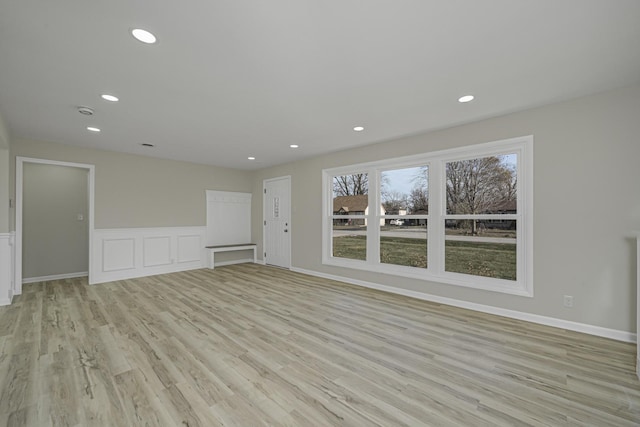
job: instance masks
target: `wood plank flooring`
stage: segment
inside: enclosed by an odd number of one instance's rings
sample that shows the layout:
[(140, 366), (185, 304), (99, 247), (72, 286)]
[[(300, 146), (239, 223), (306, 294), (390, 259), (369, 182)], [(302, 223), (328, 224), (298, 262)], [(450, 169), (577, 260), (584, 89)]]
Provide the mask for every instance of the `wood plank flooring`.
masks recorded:
[(410, 426), (635, 426), (640, 424), (640, 384), (634, 373), (634, 345), (393, 295), (259, 265), (245, 264), (87, 286), (85, 278), (27, 284), (12, 306), (0, 308), (0, 425), (21, 426)]

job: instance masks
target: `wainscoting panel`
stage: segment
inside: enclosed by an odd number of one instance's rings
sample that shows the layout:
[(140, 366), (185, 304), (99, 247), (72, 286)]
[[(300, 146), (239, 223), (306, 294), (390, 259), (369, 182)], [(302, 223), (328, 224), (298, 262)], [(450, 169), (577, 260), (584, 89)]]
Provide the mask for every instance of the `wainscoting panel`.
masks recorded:
[(202, 255), (200, 246), (201, 246), (202, 235), (181, 235), (177, 237), (178, 245), (178, 251), (177, 262), (180, 263), (192, 262), (200, 260)]
[(163, 265), (168, 265), (172, 263), (171, 254), (171, 236), (161, 236), (157, 237), (143, 237), (143, 263), (144, 267), (151, 267)]
[(206, 255), (204, 247), (206, 227), (168, 227), (146, 228), (110, 229), (94, 229), (92, 284), (201, 268), (205, 267)]
[(102, 254), (102, 270), (106, 272), (133, 269), (135, 268), (135, 238), (107, 238), (102, 241), (102, 245), (103, 249)]
[(14, 233), (0, 233), (0, 306), (10, 304), (13, 294), (13, 263)]

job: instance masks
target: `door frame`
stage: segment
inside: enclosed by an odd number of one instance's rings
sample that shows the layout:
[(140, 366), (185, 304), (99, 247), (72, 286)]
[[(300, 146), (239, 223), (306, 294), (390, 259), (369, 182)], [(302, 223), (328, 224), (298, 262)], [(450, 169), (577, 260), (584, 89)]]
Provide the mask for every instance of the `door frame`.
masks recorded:
[(287, 254), (288, 258), (288, 269), (290, 270), (292, 266), (291, 260), (292, 246), (292, 240), (291, 236), (293, 231), (291, 214), (292, 210), (291, 187), (291, 175), (276, 177), (263, 180), (262, 209), (263, 213), (262, 238), (263, 245), (262, 246), (262, 259), (264, 264), (266, 265), (266, 258), (264, 254), (266, 250), (266, 189), (267, 183), (284, 179), (287, 179), (287, 190), (289, 201), (288, 217), (289, 221), (288, 225), (289, 233), (289, 253)]
[(16, 211), (15, 224), (16, 232), (15, 236), (14, 277), (14, 284), (13, 295), (18, 295), (22, 293), (22, 271), (23, 267), (22, 262), (23, 226), (23, 177), (25, 163), (32, 163), (79, 168), (88, 170), (88, 220), (89, 224), (88, 261), (88, 280), (89, 284), (93, 284), (93, 257), (92, 255), (94, 227), (95, 173), (95, 165), (89, 164), (76, 163), (56, 161), (44, 159), (16, 156)]

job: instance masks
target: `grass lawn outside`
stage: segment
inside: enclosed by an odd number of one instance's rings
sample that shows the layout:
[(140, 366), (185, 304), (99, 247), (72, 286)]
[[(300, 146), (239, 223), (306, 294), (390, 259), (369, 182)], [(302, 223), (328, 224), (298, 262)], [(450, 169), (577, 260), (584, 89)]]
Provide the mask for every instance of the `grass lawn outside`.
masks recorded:
[(486, 243), (462, 241), (445, 241), (445, 271), (510, 280), (516, 280), (516, 272), (517, 268), (516, 255), (516, 245), (507, 243)]
[(366, 236), (352, 235), (354, 236), (342, 236), (333, 238), (333, 256), (336, 257), (360, 260), (366, 260)]
[[(486, 243), (467, 241), (445, 241), (445, 271), (510, 280), (516, 280), (516, 245), (507, 243)], [(381, 243), (380, 254), (382, 263), (422, 268), (427, 268), (427, 250), (426, 239), (418, 239), (395, 237), (381, 237)], [(366, 260), (366, 236), (351, 236), (333, 237), (333, 256), (359, 260)]]
[(423, 268), (427, 268), (427, 240), (425, 239), (390, 237), (381, 236), (380, 241), (380, 260), (382, 263)]

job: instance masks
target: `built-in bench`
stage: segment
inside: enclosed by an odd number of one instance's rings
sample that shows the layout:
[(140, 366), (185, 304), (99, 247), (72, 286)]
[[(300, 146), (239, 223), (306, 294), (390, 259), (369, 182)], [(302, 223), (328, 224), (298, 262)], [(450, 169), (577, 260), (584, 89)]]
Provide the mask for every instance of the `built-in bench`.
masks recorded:
[(239, 251), (244, 250), (253, 250), (253, 262), (256, 263), (257, 261), (257, 256), (256, 251), (257, 245), (254, 243), (245, 243), (243, 244), (217, 245), (218, 246), (206, 246), (206, 248), (210, 253), (210, 268), (214, 270), (215, 264), (215, 254), (219, 252)]

